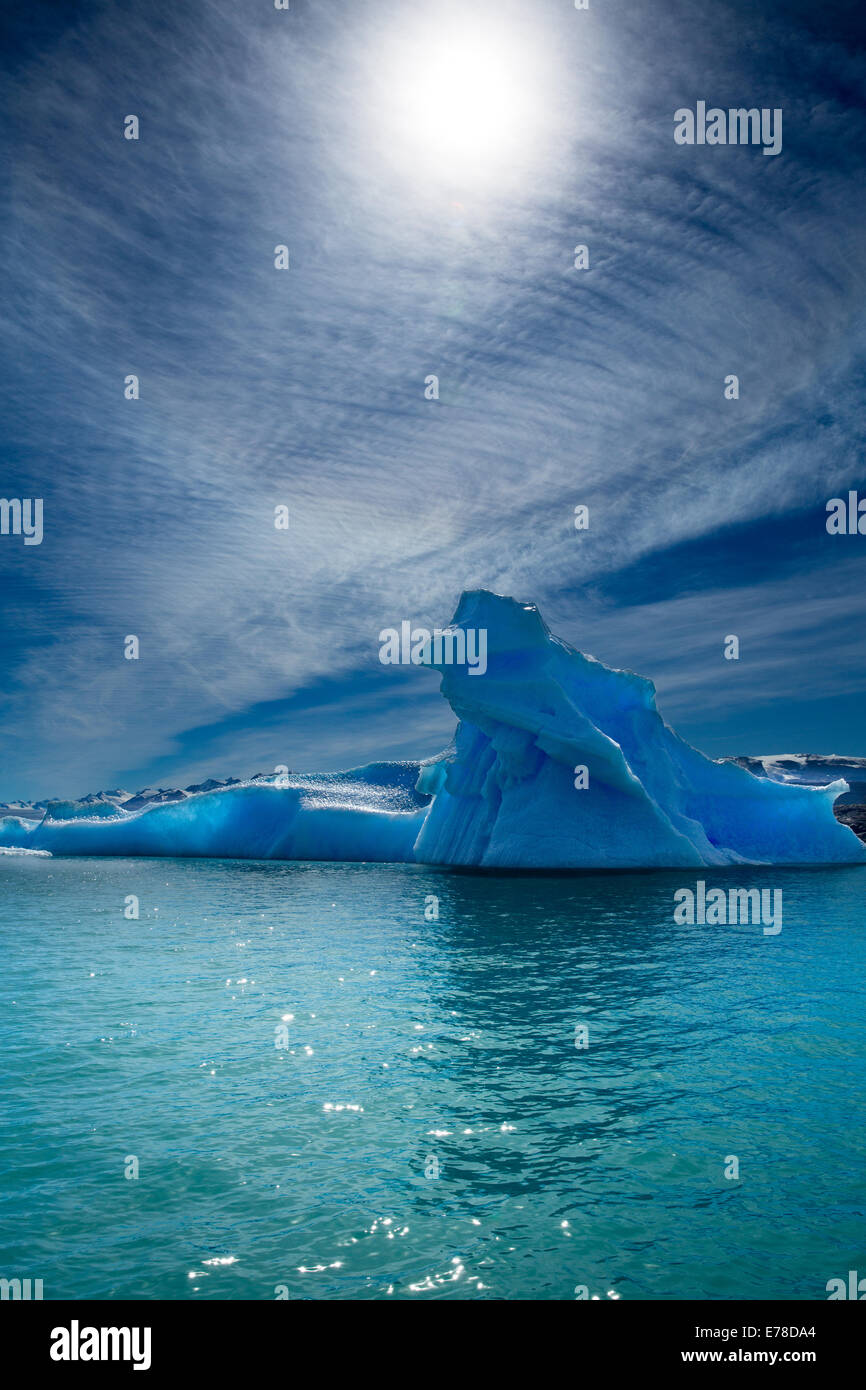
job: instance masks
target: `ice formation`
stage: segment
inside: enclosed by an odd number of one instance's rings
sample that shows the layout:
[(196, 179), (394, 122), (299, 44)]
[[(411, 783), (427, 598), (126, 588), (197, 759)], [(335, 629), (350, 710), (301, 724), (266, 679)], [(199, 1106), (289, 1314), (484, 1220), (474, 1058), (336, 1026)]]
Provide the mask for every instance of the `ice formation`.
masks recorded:
[(735, 763), (712, 761), (679, 738), (657, 713), (653, 683), (630, 672), (612, 670), (552, 636), (535, 608), (479, 590), (462, 595), (453, 625), (487, 629), (488, 668), (483, 679), (469, 679), (459, 666), (441, 664), (442, 690), (459, 719), (455, 756), (422, 771), (419, 786), (435, 795), (414, 850), (423, 862), (506, 867), (626, 867), (866, 861), (866, 846), (833, 816), (833, 801), (848, 785), (839, 779), (823, 787), (791, 785), (756, 777)]
[[(711, 761), (677, 736), (660, 718), (652, 683), (630, 672), (612, 670), (551, 635), (535, 607), (482, 590), (464, 593), (447, 634), (466, 634), (465, 642), (439, 640), (423, 656), (442, 673), (441, 689), (459, 720), (454, 747), (427, 763), (381, 763), (333, 775), (260, 777), (241, 783), (207, 783), (186, 792), (102, 793), (77, 803), (49, 802), (37, 812), (0, 815), (0, 846), (59, 854), (200, 856), (233, 858), (401, 861), (494, 868), (618, 868), (866, 862), (866, 845), (833, 815), (833, 802), (849, 788), (844, 779), (811, 786), (756, 775), (732, 760)], [(487, 667), (483, 675), (451, 660), (480, 630), (486, 633)]]
[(41, 821), (11, 816), (0, 818), (0, 846), (23, 845), (61, 855), (157, 856), (366, 861), (408, 861), (430, 800), (415, 790), (420, 764), (379, 764), (347, 772), (321, 776), (287, 775), (222, 786), (169, 800), (157, 799), (130, 813), (120, 805), (49, 802)]

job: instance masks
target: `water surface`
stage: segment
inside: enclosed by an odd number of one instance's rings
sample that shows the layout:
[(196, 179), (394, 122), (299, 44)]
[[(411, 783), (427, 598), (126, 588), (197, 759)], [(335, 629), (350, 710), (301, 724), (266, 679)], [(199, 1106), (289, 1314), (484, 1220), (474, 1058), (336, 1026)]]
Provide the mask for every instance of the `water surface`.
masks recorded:
[[(866, 1181), (863, 1173), (866, 919), (866, 871), (857, 868), (702, 871), (708, 885), (782, 888), (785, 924), (777, 937), (754, 927), (676, 926), (673, 891), (695, 883), (687, 873), (484, 876), (411, 866), (187, 860), (3, 858), (0, 862), (2, 1125), (0, 1132), (0, 1275), (44, 1279), (45, 1298), (515, 1298), (572, 1299), (578, 1286), (603, 1298), (825, 1298), (827, 1280), (866, 1267)], [(139, 920), (123, 916), (129, 894), (140, 899)], [(588, 1027), (589, 1047), (574, 1046), (578, 1024)], [(724, 1177), (734, 1155), (740, 1179)]]

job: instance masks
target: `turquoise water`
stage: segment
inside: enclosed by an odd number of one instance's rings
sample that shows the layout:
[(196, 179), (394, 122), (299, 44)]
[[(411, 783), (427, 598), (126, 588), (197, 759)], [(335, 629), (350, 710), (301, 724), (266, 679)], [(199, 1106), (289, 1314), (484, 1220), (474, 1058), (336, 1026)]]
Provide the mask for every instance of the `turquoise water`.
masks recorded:
[[(855, 868), (702, 872), (709, 885), (782, 888), (785, 924), (777, 937), (753, 927), (676, 926), (672, 893), (696, 881), (686, 873), (520, 877), (467, 875), (416, 866), (0, 857), (2, 1124), (0, 1131), (0, 1275), (43, 1279), (45, 1298), (273, 1299), (280, 1288), (294, 1298), (573, 1298), (578, 1285), (603, 1298), (825, 1298), (828, 1279), (866, 1268), (866, 1181), (863, 1164), (866, 1027), (866, 871)], [(123, 917), (129, 894), (140, 898), (140, 919)], [(727, 1156), (739, 1158), (739, 1181), (724, 1178)], [(575, 1025), (588, 1026), (589, 1047), (575, 1048)], [(429, 896), (438, 898), (438, 920), (424, 920)]]

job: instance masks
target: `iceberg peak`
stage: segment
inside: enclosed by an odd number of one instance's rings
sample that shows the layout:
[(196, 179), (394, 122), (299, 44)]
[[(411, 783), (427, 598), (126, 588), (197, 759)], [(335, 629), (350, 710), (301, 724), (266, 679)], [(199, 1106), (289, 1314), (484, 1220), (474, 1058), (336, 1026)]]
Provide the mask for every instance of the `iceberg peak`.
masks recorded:
[(429, 862), (515, 868), (626, 867), (866, 861), (866, 847), (832, 815), (832, 801), (845, 784), (814, 788), (767, 781), (734, 764), (714, 762), (679, 738), (658, 713), (653, 682), (628, 671), (613, 670), (552, 635), (536, 607), (480, 589), (462, 594), (451, 627), (486, 632), (487, 668), (482, 678), (473, 680), (463, 664), (434, 661), (442, 676), (441, 689), (459, 720), (453, 756), (436, 778), (436, 793), (415, 847), (416, 858)]

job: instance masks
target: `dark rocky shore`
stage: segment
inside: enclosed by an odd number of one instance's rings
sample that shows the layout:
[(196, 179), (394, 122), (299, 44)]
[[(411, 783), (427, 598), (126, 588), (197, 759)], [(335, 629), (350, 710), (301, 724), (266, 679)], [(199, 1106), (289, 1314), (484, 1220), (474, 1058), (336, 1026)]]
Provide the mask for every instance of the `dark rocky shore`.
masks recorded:
[(848, 826), (866, 843), (866, 804), (846, 804), (837, 802), (834, 807), (834, 814), (839, 821)]

